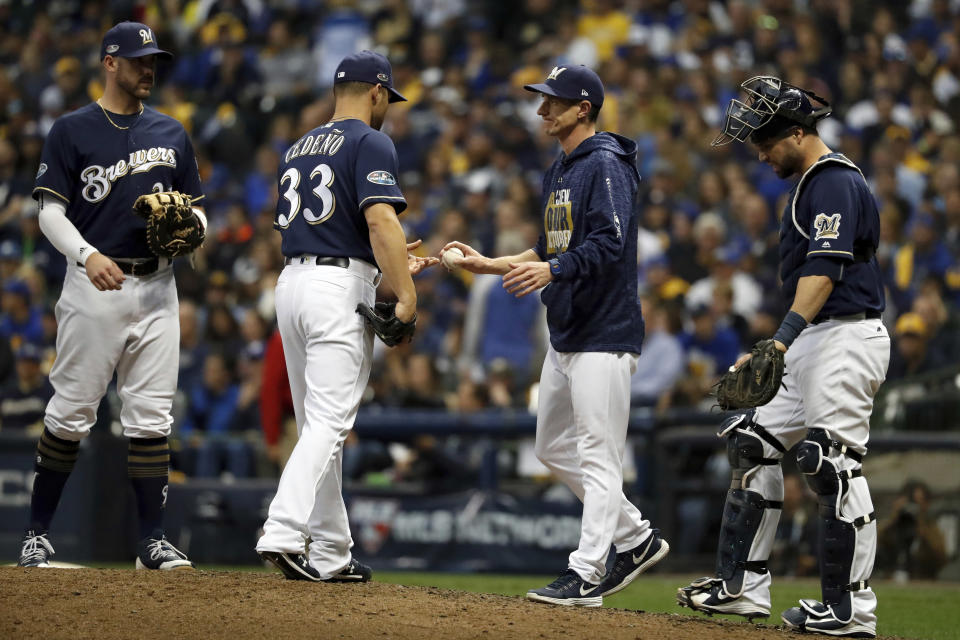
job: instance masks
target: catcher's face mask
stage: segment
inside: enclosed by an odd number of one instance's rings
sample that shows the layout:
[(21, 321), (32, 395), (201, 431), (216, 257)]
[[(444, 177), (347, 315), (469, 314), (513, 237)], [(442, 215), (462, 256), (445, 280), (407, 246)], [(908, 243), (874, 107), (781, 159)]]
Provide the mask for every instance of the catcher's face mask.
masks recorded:
[[(817, 121), (828, 116), (832, 111), (828, 102), (812, 92), (801, 89), (772, 76), (755, 76), (742, 83), (740, 88), (746, 93), (747, 103), (734, 98), (728, 106), (722, 132), (712, 141), (712, 146), (720, 146), (733, 141), (743, 142), (754, 133), (771, 123), (774, 116), (780, 116), (794, 123), (813, 128)], [(811, 100), (821, 103), (821, 108), (815, 108)]]

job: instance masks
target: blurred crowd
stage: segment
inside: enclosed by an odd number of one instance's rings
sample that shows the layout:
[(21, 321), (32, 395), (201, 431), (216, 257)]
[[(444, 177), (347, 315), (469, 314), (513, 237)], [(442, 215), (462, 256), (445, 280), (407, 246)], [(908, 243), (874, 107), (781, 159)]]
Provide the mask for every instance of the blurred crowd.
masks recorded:
[[(710, 146), (729, 100), (750, 75), (773, 74), (828, 98), (835, 114), (820, 125), (824, 141), (860, 165), (876, 196), (883, 221), (879, 259), (886, 277), (888, 309), (884, 318), (895, 339), (889, 379), (922, 374), (960, 361), (960, 3), (956, 0), (517, 0), (329, 0), (323, 4), (301, 0), (57, 0), (49, 3), (0, 1), (0, 334), (0, 429), (36, 426), (51, 390), (45, 376), (54, 355), (56, 324), (54, 308), (64, 273), (64, 258), (42, 237), (30, 193), (45, 135), (57, 117), (98, 97), (102, 89), (98, 47), (104, 31), (122, 18), (146, 22), (175, 59), (160, 68), (151, 106), (182, 121), (197, 150), (210, 229), (196, 260), (176, 264), (181, 304), (181, 364), (175, 428), (184, 446), (182, 468), (195, 475), (255, 474), (254, 442), (264, 441), (270, 460), (279, 461), (289, 415), (280, 342), (274, 330), (273, 288), (283, 261), (273, 226), (278, 156), (299, 136), (330, 117), (332, 72), (343, 55), (373, 47), (391, 58), (395, 85), (410, 101), (392, 106), (383, 129), (395, 140), (408, 209), (401, 218), (409, 240), (420, 238), (424, 254), (435, 254), (448, 240), (461, 240), (490, 255), (512, 255), (534, 245), (541, 225), (540, 178), (559, 148), (540, 130), (537, 95), (522, 90), (524, 83), (541, 81), (554, 65), (582, 63), (597, 69), (607, 88), (598, 126), (634, 138), (640, 146), (640, 254), (637, 264), (647, 335), (632, 393), (635, 407), (710, 407), (710, 384), (751, 344), (774, 333), (784, 313), (777, 286), (779, 220), (791, 185), (760, 164), (748, 145)], [(440, 408), (461, 412), (532, 407), (546, 338), (544, 311), (536, 296), (515, 300), (491, 277), (433, 268), (418, 276), (419, 320), (414, 344), (387, 350), (379, 345), (365, 404), (387, 407)]]

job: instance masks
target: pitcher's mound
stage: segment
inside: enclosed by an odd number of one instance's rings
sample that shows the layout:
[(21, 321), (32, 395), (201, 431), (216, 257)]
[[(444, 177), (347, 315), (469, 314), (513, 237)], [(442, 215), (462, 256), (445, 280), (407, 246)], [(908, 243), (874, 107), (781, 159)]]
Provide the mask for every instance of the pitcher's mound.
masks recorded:
[(521, 598), (371, 582), (364, 584), (333, 584), (286, 581), (277, 573), (219, 572), (175, 572), (87, 569), (64, 571), (0, 567), (0, 638), (95, 638), (101, 640), (137, 638), (266, 639), (341, 638), (361, 639), (378, 638), (588, 639), (596, 640), (641, 638), (645, 640), (770, 639), (798, 640), (799, 636), (770, 625), (759, 625), (668, 614), (648, 614), (631, 610), (568, 608), (533, 603)]

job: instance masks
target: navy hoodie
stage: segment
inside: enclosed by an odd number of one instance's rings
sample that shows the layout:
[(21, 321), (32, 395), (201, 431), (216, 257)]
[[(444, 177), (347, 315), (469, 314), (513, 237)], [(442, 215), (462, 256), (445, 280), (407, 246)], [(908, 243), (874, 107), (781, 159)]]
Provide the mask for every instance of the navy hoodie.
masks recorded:
[(636, 166), (637, 145), (630, 139), (608, 132), (599, 132), (580, 143), (570, 155), (561, 154), (544, 176), (543, 185), (544, 228), (534, 249), (542, 261), (557, 260), (551, 267), (554, 279), (541, 292), (541, 299), (546, 306), (551, 344), (557, 352), (613, 351), (640, 353), (644, 330), (637, 290), (637, 233), (636, 196), (640, 178)]

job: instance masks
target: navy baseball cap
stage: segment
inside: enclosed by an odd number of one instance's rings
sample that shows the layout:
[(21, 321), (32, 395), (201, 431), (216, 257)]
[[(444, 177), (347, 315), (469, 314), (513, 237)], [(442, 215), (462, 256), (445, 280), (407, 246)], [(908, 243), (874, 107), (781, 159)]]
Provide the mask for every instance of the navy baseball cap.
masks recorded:
[(141, 23), (127, 21), (119, 23), (106, 32), (102, 42), (100, 60), (104, 59), (107, 54), (115, 57), (136, 58), (154, 54), (167, 59), (172, 59), (172, 54), (157, 47), (155, 35), (151, 28)]
[(598, 75), (591, 69), (583, 65), (571, 65), (567, 66), (555, 66), (550, 73), (544, 83), (524, 85), (524, 89), (535, 92), (570, 100), (587, 100), (596, 107), (602, 106), (604, 98), (604, 87)]
[(364, 50), (345, 57), (338, 66), (335, 73), (334, 84), (349, 82), (362, 82), (375, 85), (379, 83), (388, 90), (390, 103), (408, 100), (393, 88), (392, 68), (387, 58), (380, 54), (369, 50)]

